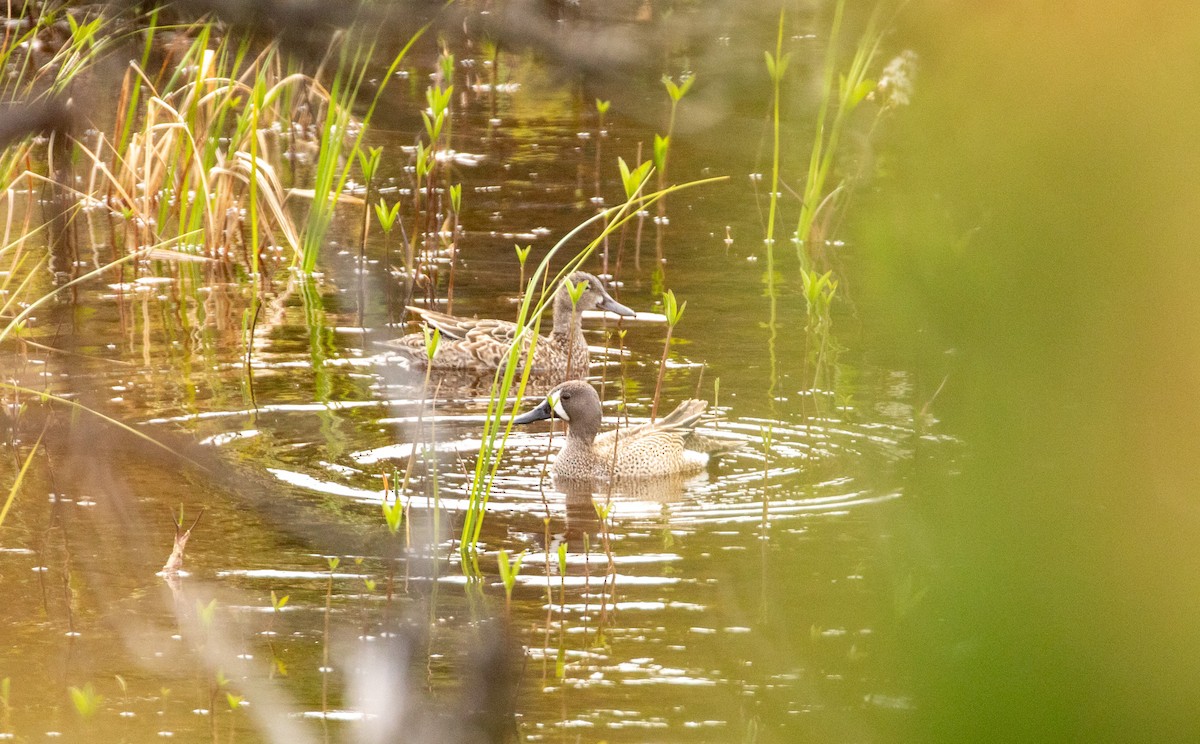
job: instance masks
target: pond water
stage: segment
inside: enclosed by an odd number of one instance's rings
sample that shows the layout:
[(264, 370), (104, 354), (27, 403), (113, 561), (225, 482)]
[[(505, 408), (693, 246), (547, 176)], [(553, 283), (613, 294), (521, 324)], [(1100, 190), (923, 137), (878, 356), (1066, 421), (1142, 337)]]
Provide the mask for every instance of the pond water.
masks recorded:
[[(923, 206), (881, 264), (879, 247), (904, 204), (892, 165), (919, 162), (934, 146), (892, 162), (889, 137), (930, 138), (887, 120), (851, 139), (877, 176), (841, 213), (850, 241), (821, 243), (818, 264), (839, 280), (828, 328), (812, 327), (791, 234), (798, 209), (794, 187), (807, 163), (818, 99), (802, 84), (785, 109), (785, 210), (772, 259), (765, 241), (770, 167), (770, 87), (760, 68), (778, 16), (711, 17), (687, 2), (674, 9), (694, 22), (694, 45), (667, 55), (668, 73), (697, 72), (697, 86), (680, 107), (669, 180), (727, 179), (679, 191), (608, 242), (610, 289), (638, 318), (586, 317), (592, 381), (602, 392), (606, 428), (649, 421), (667, 335), (662, 290), (688, 303), (670, 337), (660, 407), (698, 396), (711, 404), (700, 431), (732, 447), (698, 476), (608, 489), (563, 488), (545, 472), (563, 431), (548, 424), (513, 428), (496, 472), (474, 564), (464, 567), (459, 541), (488, 406), (489, 381), (431, 380), (381, 343), (406, 331), (398, 237), (373, 229), (359, 257), (360, 207), (342, 205), (313, 279), (277, 269), (258, 308), (250, 285), (222, 263), (146, 262), (120, 279), (103, 276), (29, 318), (25, 344), (3, 346), (5, 379), (61, 395), (115, 420), (6, 392), (4, 420), (12, 481), (40, 433), (43, 451), (2, 520), (0, 559), (7, 641), (0, 650), (0, 736), (21, 740), (402, 741), (831, 742), (973, 740), (992, 732), (971, 706), (1027, 717), (1015, 731), (1063, 732), (1105, 665), (1062, 671), (1096, 620), (1071, 607), (1103, 578), (1102, 550), (1059, 556), (1058, 529), (1078, 517), (1095, 528), (1079, 545), (1119, 532), (1118, 519), (1071, 500), (1063, 513), (1043, 506), (1059, 482), (1024, 471), (1025, 463), (1082, 445), (1060, 420), (1039, 427), (1075, 389), (1044, 382), (1037, 365), (1087, 371), (1046, 324), (1015, 340), (991, 335), (991, 317), (1052, 318), (1062, 308), (1009, 302), (991, 269), (951, 273), (950, 252), (913, 259), (926, 235), (944, 246), (972, 231)], [(454, 55), (453, 178), (464, 186), (454, 265), (453, 312), (467, 316), (515, 318), (523, 274), (513, 245), (532, 245), (529, 265), (623, 191), (615, 158), (646, 159), (671, 110), (655, 64), (615, 79), (565, 74), (551, 54), (501, 49), (493, 87), (490, 51), (453, 36), (445, 42)], [(373, 198), (405, 198), (436, 44), (418, 47), (368, 137), (385, 152)], [(799, 77), (818, 73), (828, 18), (802, 16), (787, 33)], [(94, 210), (81, 217), (82, 261), (105, 261), (107, 227)], [(390, 535), (382, 511), (385, 490), (411, 468), (400, 531)], [(180, 511), (190, 534), (181, 578), (162, 578)], [(507, 597), (498, 560), (520, 556), (519, 572)], [(1017, 487), (1000, 518), (989, 507), (1015, 471)], [(939, 396), (948, 388), (958, 431), (941, 418)], [(943, 160), (917, 178), (959, 177)], [(976, 460), (966, 457), (960, 431), (976, 433)], [(1029, 212), (1011, 208), (995, 218), (1019, 226)], [(443, 255), (438, 296), (445, 298), (450, 261)], [(248, 311), (255, 314), (252, 352), (244, 347)], [(895, 34), (879, 64), (906, 48)], [(568, 244), (555, 267), (597, 233)], [(602, 126), (593, 101), (613, 100)], [(1015, 605), (983, 595), (997, 586)], [(1096, 332), (1071, 311), (1057, 316)], [(584, 267), (604, 271), (600, 251)]]

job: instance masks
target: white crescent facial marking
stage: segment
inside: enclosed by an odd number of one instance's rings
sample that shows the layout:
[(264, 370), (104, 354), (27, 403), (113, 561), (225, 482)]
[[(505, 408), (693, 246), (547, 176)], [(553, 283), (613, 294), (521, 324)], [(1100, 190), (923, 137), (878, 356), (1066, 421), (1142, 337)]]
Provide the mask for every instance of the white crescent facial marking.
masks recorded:
[(569, 417), (561, 404), (561, 400), (559, 394), (552, 394), (547, 397), (547, 401), (550, 405), (556, 416), (565, 421), (570, 421)]

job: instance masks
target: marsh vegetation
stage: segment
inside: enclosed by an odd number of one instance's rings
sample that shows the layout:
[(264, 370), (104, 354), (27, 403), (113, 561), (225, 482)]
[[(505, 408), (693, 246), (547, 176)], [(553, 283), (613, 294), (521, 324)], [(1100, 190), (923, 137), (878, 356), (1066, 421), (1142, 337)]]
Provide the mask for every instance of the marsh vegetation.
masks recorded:
[[(445, 4), (10, 3), (0, 43), (0, 478), (0, 575), (7, 596), (0, 670), (0, 736), (17, 740), (402, 741), (981, 741), (989, 738), (1127, 740), (1129, 731), (1189, 732), (1189, 709), (1170, 694), (1133, 685), (1161, 664), (1164, 681), (1189, 678), (1157, 649), (1199, 650), (1189, 636), (1110, 668), (1097, 648), (1138, 635), (1097, 608), (1146, 609), (1147, 635), (1171, 637), (1180, 593), (1137, 583), (1131, 564), (1194, 584), (1182, 459), (1137, 454), (1162, 437), (1095, 413), (1111, 404), (1191, 427), (1158, 391), (1127, 392), (1137, 373), (1163, 382), (1165, 331), (1152, 331), (1132, 362), (1101, 339), (1170, 325), (1132, 299), (1131, 286), (1187, 275), (1169, 250), (1111, 293), (1099, 244), (1129, 232), (1092, 204), (1136, 190), (1139, 214), (1163, 216), (1143, 159), (1116, 157), (1123, 188), (1109, 188), (1111, 152), (1190, 153), (1169, 131), (1188, 115), (1163, 106), (1154, 147), (1101, 120), (1079, 127), (1060, 79), (1038, 73), (1063, 64), (1096, 101), (1117, 105), (1081, 62), (1111, 38), (1146, 39), (1114, 17), (1079, 31), (1064, 14), (1028, 7), (979, 13), (928, 3), (523, 2), (458, 1)], [(573, 480), (552, 475), (564, 422), (512, 425), (562, 379), (577, 377), (599, 392), (605, 431), (659, 424), (685, 403), (688, 434), (720, 454), (706, 466), (651, 478)], [(982, 84), (996, 67), (1012, 71), (1011, 30), (1026, 13), (1083, 51), (1079, 60), (1025, 53), (1014, 83)], [(1156, 66), (1097, 66), (1129, 101)], [(500, 339), (481, 364), (449, 363), (479, 328)], [(1177, 540), (1142, 541), (1159, 509), (1173, 513)], [(1124, 496), (1147, 492), (1154, 503), (1131, 517)], [(1182, 287), (1162, 301), (1184, 308)]]

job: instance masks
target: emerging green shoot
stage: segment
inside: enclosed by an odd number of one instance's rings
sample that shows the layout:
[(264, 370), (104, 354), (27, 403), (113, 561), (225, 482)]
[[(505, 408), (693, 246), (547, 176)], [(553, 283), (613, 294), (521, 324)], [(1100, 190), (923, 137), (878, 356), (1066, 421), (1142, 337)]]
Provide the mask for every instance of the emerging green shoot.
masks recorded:
[(669, 136), (665, 137), (656, 133), (654, 136), (653, 149), (653, 162), (656, 169), (661, 172), (665, 167), (670, 140)]
[(817, 272), (801, 269), (801, 275), (805, 300), (810, 319), (810, 323), (828, 320), (832, 302), (838, 286), (838, 282), (832, 278), (832, 271), (828, 271), (823, 274), (817, 274)]
[(567, 289), (573, 309), (576, 309), (583, 294), (588, 289), (588, 282), (585, 280), (578, 283), (573, 283), (569, 278), (564, 280), (564, 285)]
[(382, 196), (374, 208), (377, 219), (385, 234), (390, 234), (394, 227), (400, 210), (400, 204), (398, 201), (389, 208)]
[(289, 595), (285, 595), (281, 597), (277, 597), (276, 593), (273, 589), (270, 594), (273, 611), (276, 613), (280, 613), (287, 604), (289, 600)]
[(71, 700), (76, 711), (84, 719), (90, 718), (98, 711), (104, 700), (103, 695), (98, 694), (92, 682), (87, 682), (82, 688), (73, 686), (68, 688)]
[(666, 316), (669, 327), (674, 328), (681, 319), (688, 302), (678, 303), (676, 298), (672, 290), (668, 290), (663, 294), (664, 308), (664, 315)]
[(215, 597), (206, 604), (197, 600), (196, 603), (197, 614), (200, 620), (202, 626), (206, 629), (210, 629), (214, 619), (217, 602)]
[(523, 551), (512, 558), (511, 563), (506, 550), (501, 549), (498, 553), (498, 564), (501, 580), (504, 586), (506, 595), (506, 607), (511, 604), (512, 593), (517, 577), (519, 576), (521, 564), (526, 553), (527, 552)]
[(618, 166), (627, 199), (633, 199), (639, 192), (649, 177), (653, 163), (649, 161), (643, 162), (631, 170), (622, 158), (618, 157)]
[(517, 244), (515, 247), (515, 251), (521, 267), (523, 271), (528, 257), (531, 250), (531, 245), (528, 245), (523, 248)]
[(666, 366), (674, 328), (682, 318), (687, 302), (679, 303), (672, 290), (668, 290), (663, 293), (664, 314), (668, 324), (667, 332), (653, 399), (651, 411), (651, 421), (655, 420), (665, 374)]
[(673, 104), (678, 103), (687, 93), (694, 83), (695, 79), (694, 75), (683, 76), (681, 84), (677, 84), (669, 77), (664, 74), (662, 81)]
[(381, 160), (382, 147), (375, 147), (370, 149), (365, 153), (361, 151), (357, 153), (361, 171), (365, 182), (371, 182), (374, 178)]
[(386, 524), (390, 534), (395, 535), (398, 533), (403, 521), (403, 509), (398, 492), (390, 502), (385, 492), (385, 494), (382, 504), (382, 509)]
[(425, 349), (427, 358), (430, 363), (434, 360), (440, 344), (440, 340), (441, 336), (440, 329), (435, 328), (431, 331), (428, 325), (422, 325), (425, 341)]
[(525, 278), (526, 262), (531, 250), (531, 245), (528, 245), (523, 248), (516, 244), (515, 249), (520, 267), (520, 285), (523, 290), (526, 284)]

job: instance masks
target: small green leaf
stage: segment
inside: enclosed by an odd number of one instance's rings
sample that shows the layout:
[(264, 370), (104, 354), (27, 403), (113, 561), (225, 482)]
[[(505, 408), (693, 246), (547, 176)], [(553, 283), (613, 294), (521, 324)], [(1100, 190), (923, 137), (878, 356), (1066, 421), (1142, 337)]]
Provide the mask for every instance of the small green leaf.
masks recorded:
[(847, 111), (852, 110), (860, 104), (876, 87), (875, 81), (869, 80), (863, 80), (854, 88), (849, 99), (846, 104)]
[(217, 602), (215, 598), (204, 604), (197, 600), (196, 604), (199, 617), (202, 624), (205, 628), (211, 627), (214, 618)]
[(340, 557), (328, 557), (327, 562), (330, 573), (335, 572), (340, 564)]
[(521, 266), (524, 267), (532, 246), (528, 245), (523, 248), (518, 245), (514, 247)]
[(655, 134), (653, 147), (654, 159), (654, 165), (658, 170), (662, 171), (665, 165), (666, 160), (669, 148), (669, 137), (665, 137)]
[(642, 186), (649, 176), (649, 172), (652, 165), (650, 161), (645, 162), (631, 170), (622, 158), (618, 157), (618, 164), (627, 198), (632, 199)]
[(680, 98), (686, 95), (695, 82), (696, 76), (693, 74), (687, 73), (682, 79), (682, 83), (680, 87)]
[(587, 289), (589, 284), (587, 280), (580, 281), (579, 283), (573, 283), (568, 277), (564, 281), (564, 285), (567, 289), (572, 304), (572, 308), (576, 308), (583, 295)]
[(398, 494), (390, 503), (385, 494), (382, 504), (382, 509), (389, 532), (394, 535), (398, 533), (403, 517), (403, 511)]
[(431, 143), (438, 141), (444, 122), (444, 113), (437, 113), (432, 117), (426, 112), (422, 110), (421, 114), (425, 127)]
[(422, 328), (425, 338), (425, 346), (427, 359), (432, 362), (437, 352), (440, 342), (441, 335), (439, 329), (435, 328), (431, 331), (428, 325), (424, 325)]
[(669, 326), (674, 327), (680, 320), (686, 307), (686, 301), (679, 305), (672, 289), (663, 293), (664, 313), (667, 319)]
[(92, 683), (88, 682), (82, 688), (72, 686), (68, 689), (73, 705), (81, 717), (90, 719), (97, 711), (104, 700), (103, 696), (97, 693)]
[(461, 206), (462, 184), (460, 183), (451, 185), (449, 189), (452, 209), (456, 214), (460, 212)]
[(662, 80), (672, 101), (677, 101), (681, 98), (682, 94), (680, 87), (668, 76), (664, 75)]
[(607, 113), (610, 107), (611, 101), (605, 100), (596, 99), (595, 103), (598, 113), (602, 116)]
[(385, 233), (390, 233), (394, 227), (398, 214), (400, 206), (400, 202), (397, 202), (389, 208), (385, 200), (381, 197), (378, 204), (373, 207), (378, 221)]
[(240, 706), (245, 697), (236, 695), (232, 693), (226, 692), (226, 699), (229, 706), (230, 710), (237, 710)]
[(565, 576), (567, 571), (567, 544), (565, 541), (559, 543), (557, 547), (557, 554), (559, 571), (561, 576)]

